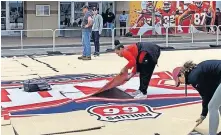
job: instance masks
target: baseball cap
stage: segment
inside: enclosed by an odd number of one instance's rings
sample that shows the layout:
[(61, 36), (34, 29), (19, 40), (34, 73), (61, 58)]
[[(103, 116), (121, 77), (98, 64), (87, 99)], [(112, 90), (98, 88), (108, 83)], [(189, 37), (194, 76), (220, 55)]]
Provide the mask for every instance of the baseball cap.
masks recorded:
[(87, 8), (88, 9), (90, 8), (86, 5), (84, 5), (81, 9)]
[(179, 87), (180, 83), (179, 81), (179, 77), (180, 71), (182, 67), (177, 67), (173, 70), (172, 75), (172, 76), (175, 82), (176, 87)]

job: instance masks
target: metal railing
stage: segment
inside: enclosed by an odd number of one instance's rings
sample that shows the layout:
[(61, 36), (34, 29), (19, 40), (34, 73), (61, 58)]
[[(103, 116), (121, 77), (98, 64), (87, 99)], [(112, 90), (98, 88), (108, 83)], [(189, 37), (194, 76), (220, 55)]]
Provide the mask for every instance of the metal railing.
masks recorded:
[[(197, 26), (192, 26), (193, 25), (189, 26), (181, 26), (181, 28), (188, 28), (188, 33), (185, 29), (185, 33), (183, 30), (183, 32), (179, 32), (178, 29), (179, 26), (167, 27), (166, 30), (166, 47), (170, 46), (169, 45), (169, 40), (168, 35), (170, 35), (168, 31), (170, 28), (175, 28), (175, 33), (174, 33), (175, 35), (180, 34), (184, 34), (186, 35), (191, 34), (191, 43), (194, 43), (194, 35), (202, 33), (207, 33), (207, 32), (206, 28), (209, 27), (213, 29), (214, 31), (214, 28), (217, 29), (217, 26), (215, 25)], [(219, 31), (216, 31), (216, 36), (217, 34), (216, 39), (216, 43), (218, 46), (218, 41), (219, 37), (218, 34), (219, 36)], [(198, 30), (195, 28), (203, 28), (203, 31)]]
[[(183, 31), (181, 32), (178, 31), (178, 27), (180, 26), (169, 26), (171, 27), (167, 27), (165, 28), (166, 32), (165, 35), (166, 33), (166, 47), (169, 47), (169, 35), (172, 35), (173, 33), (169, 34), (169, 29), (174, 28), (174, 32), (175, 35), (179, 34), (183, 34), (187, 35), (190, 34), (190, 33), (184, 32), (184, 30), (182, 29)], [(185, 28), (189, 28), (189, 29), (192, 27), (188, 26), (181, 26), (181, 28)], [(191, 33), (191, 37), (192, 41), (193, 44), (193, 33)]]
[[(178, 26), (169, 27), (165, 28), (162, 26), (161, 27), (162, 30), (164, 28), (165, 32), (161, 34), (166, 36), (164, 37), (162, 43), (165, 43), (165, 47), (169, 47), (170, 42), (169, 44), (170, 38), (169, 40), (169, 35), (174, 35), (181, 34), (186, 35), (191, 34), (191, 37), (189, 38), (191, 43), (194, 43), (194, 36), (200, 33), (207, 33), (207, 31), (203, 32), (195, 32), (194, 30), (197, 28), (201, 27), (205, 29), (206, 27), (210, 27), (216, 30), (216, 36), (214, 39), (214, 40), (216, 43), (216, 45), (219, 45), (219, 35), (221, 27), (221, 25), (217, 26), (213, 25), (208, 25), (210, 26), (195, 26), (197, 27), (189, 26), (181, 26), (181, 28), (188, 28), (189, 30), (189, 32), (182, 32), (178, 32)], [(23, 36), (25, 31), (26, 32), (35, 32), (40, 31), (45, 32), (43, 31), (48, 31), (52, 33), (52, 50), (55, 51), (56, 51), (56, 36), (57, 38), (56, 32), (61, 31), (81, 31), (81, 29), (54, 29), (56, 30), (48, 29), (31, 29), (27, 30), (3, 30), (7, 32), (8, 31), (20, 32), (20, 49), (24, 49)], [(111, 48), (114, 49), (114, 41), (116, 38), (117, 37), (116, 34), (118, 31), (119, 30), (123, 28), (116, 27), (116, 28), (111, 29), (112, 35), (110, 38), (111, 38)], [(137, 27), (134, 29), (142, 29), (153, 30), (156, 28), (150, 27)], [(136, 35), (139, 36), (139, 40), (140, 42), (144, 40), (144, 39), (143, 35), (141, 34)], [(127, 32), (131, 30), (133, 28), (131, 27), (124, 27), (123, 29), (126, 29)], [(174, 27), (175, 31), (174, 33), (169, 33), (169, 29), (170, 29)], [(110, 30), (110, 28), (105, 28), (102, 30)], [(131, 40), (131, 42), (135, 42), (137, 41)], [(149, 38), (145, 38), (145, 39), (149, 40)], [(122, 31), (123, 34), (123, 30)], [(165, 41), (164, 39), (165, 37)]]
[[(125, 27), (121, 28), (119, 27), (117, 28), (113, 28), (112, 31), (112, 49), (114, 49), (115, 45), (114, 46), (115, 34), (116, 30), (118, 30), (122, 29), (122, 33), (123, 33), (123, 29), (126, 29), (126, 31), (132, 28), (133, 27)], [(137, 35), (139, 36), (139, 40), (141, 43), (142, 39), (142, 35), (141, 34)], [(144, 28), (148, 29), (150, 27), (136, 27), (137, 30), (137, 28), (146, 29)]]
[(62, 30), (67, 31), (71, 31), (75, 30), (73, 31), (82, 30), (80, 29), (55, 29), (53, 32), (53, 53), (55, 50), (55, 43), (56, 45), (55, 40), (56, 36), (56, 32)]
[(4, 32), (16, 32), (16, 31), (20, 32), (20, 44), (21, 48), (19, 49), (24, 49), (23, 38), (24, 34), (23, 36), (24, 32), (39, 32), (40, 31), (45, 32), (43, 31), (48, 31), (52, 32), (53, 35), (53, 30), (51, 29), (29, 29), (27, 30), (4, 30)]
[[(75, 31), (76, 32), (76, 31), (80, 31), (80, 33), (81, 33), (82, 29), (79, 28), (79, 29), (56, 29), (53, 31), (53, 51), (57, 51), (55, 49), (56, 48), (56, 37), (58, 37), (56, 36), (56, 32), (58, 32), (58, 31)], [(110, 30), (111, 31), (111, 28), (103, 28), (103, 30)], [(81, 34), (80, 35), (81, 35)]]

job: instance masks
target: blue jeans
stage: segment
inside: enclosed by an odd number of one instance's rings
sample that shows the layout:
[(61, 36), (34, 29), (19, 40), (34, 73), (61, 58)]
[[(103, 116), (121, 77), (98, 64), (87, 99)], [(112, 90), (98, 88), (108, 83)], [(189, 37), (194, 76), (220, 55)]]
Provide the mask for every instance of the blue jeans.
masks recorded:
[(113, 23), (108, 23), (107, 21), (107, 29), (108, 27), (107, 32), (107, 36), (110, 36), (111, 38), (112, 35)]
[(83, 51), (83, 56), (90, 57), (91, 57), (91, 46), (90, 41), (91, 35), (91, 31), (87, 30), (82, 30), (82, 37)]

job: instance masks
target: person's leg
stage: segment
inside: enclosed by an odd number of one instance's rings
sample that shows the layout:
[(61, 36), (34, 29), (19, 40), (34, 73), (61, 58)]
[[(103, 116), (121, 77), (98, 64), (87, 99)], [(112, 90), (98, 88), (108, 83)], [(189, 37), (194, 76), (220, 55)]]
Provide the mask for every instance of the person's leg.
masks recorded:
[(219, 109), (220, 117), (221, 115), (221, 107), (220, 105)]
[(112, 31), (114, 28), (114, 23), (111, 23), (111, 38), (112, 36)]
[(90, 41), (93, 42), (94, 42), (94, 37), (93, 32), (92, 30), (91, 37)]
[(145, 96), (147, 93), (147, 91), (151, 77), (153, 73), (155, 66), (154, 64), (146, 65), (142, 64), (140, 68), (140, 85), (139, 89)]
[(87, 47), (87, 55), (85, 56), (90, 57), (91, 57), (91, 42), (90, 44), (91, 36), (91, 32), (88, 32), (88, 39), (87, 44), (88, 42)]
[(219, 111), (221, 104), (221, 97), (220, 99), (221, 91), (221, 83), (216, 90), (213, 96), (208, 105), (209, 115), (209, 135), (216, 135), (217, 133), (218, 128), (219, 124)]
[(211, 32), (209, 31), (210, 29), (210, 25), (209, 27), (210, 23), (209, 25), (207, 21), (206, 26), (207, 24), (206, 29), (207, 33)]
[(98, 57), (99, 53), (99, 46), (100, 48), (99, 41), (99, 31), (95, 31), (94, 34), (95, 39), (94, 37), (95, 42), (94, 40), (95, 46), (95, 55), (97, 55)]
[(96, 53), (96, 49), (95, 36), (95, 31), (92, 31), (92, 36), (91, 36), (94, 43), (94, 45), (95, 49), (94, 54)]
[(84, 37), (85, 41), (85, 54), (87, 58), (91, 58), (91, 49), (90, 40), (91, 32), (90, 31), (86, 31), (85, 34), (85, 39)]
[(110, 23), (107, 23), (107, 36), (109, 37), (110, 36), (110, 32), (111, 28), (110, 27)]
[(105, 22), (103, 25), (103, 34), (105, 38), (107, 35), (107, 24)]
[(122, 30), (123, 24), (124, 23), (120, 22), (120, 36), (122, 36)]
[(208, 34), (209, 32), (209, 27), (207, 25), (206, 30)]
[(124, 32), (124, 37), (126, 34), (126, 22), (123, 22)]
[(82, 31), (82, 45), (83, 47), (82, 56), (78, 57), (78, 59), (82, 59), (86, 56), (85, 47), (85, 32)]
[[(140, 85), (139, 89), (142, 93), (143, 95), (147, 95), (147, 91), (151, 77), (155, 68), (155, 64), (156, 65), (153, 61), (151, 57), (147, 54), (144, 58), (143, 62), (140, 64), (139, 64), (140, 80)], [(139, 95), (138, 96), (139, 98)]]

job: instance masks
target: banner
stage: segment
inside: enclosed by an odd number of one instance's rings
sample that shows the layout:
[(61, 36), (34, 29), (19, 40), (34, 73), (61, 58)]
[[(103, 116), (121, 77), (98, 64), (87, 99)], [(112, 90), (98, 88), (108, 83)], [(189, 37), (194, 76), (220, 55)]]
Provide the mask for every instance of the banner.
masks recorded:
[[(130, 1), (130, 10), (129, 14), (130, 18), (129, 23), (131, 27), (130, 32), (134, 35), (153, 35), (154, 30), (156, 35), (161, 35), (166, 33), (166, 29), (168, 26), (168, 34), (178, 33), (205, 32), (206, 30), (206, 24), (210, 25), (214, 25), (215, 19), (216, 5), (216, 1)], [(207, 16), (211, 16), (211, 20), (209, 17)], [(213, 28), (210, 29), (213, 31)]]

